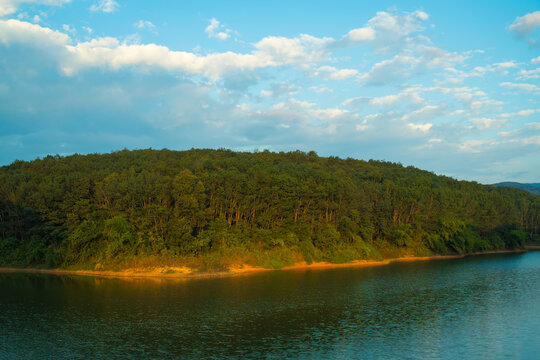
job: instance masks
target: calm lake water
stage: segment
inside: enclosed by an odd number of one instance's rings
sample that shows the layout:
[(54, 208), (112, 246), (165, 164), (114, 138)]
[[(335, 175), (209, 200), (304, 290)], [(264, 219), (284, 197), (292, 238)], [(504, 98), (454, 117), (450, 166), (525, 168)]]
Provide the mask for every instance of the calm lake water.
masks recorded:
[(540, 359), (540, 251), (523, 254), (487, 255), (463, 259), (394, 264), (382, 267), (300, 271), (282, 271), (246, 276), (185, 281), (171, 280), (129, 280), (31, 274), (0, 274), (0, 358), (17, 359), (210, 358), (389, 359), (394, 358), (441, 359)]

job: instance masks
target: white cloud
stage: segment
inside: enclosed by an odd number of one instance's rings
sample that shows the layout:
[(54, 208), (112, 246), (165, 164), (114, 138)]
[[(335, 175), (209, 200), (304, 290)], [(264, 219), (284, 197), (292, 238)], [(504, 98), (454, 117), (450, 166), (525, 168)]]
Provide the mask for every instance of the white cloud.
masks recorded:
[(13, 19), (7, 20), (0, 20), (0, 42), (6, 45), (14, 43), (27, 44), (46, 49), (50, 46), (60, 47), (69, 44), (71, 40), (68, 35), (39, 25)]
[(368, 125), (368, 119), (364, 119), (363, 121), (355, 126), (356, 130), (360, 131), (364, 131), (370, 128), (370, 125)]
[(516, 79), (520, 80), (524, 80), (540, 78), (540, 67), (535, 69), (529, 70), (520, 70)]
[(521, 91), (530, 92), (539, 91), (540, 89), (537, 85), (526, 83), (520, 83), (504, 82), (499, 84), (501, 86), (515, 90), (519, 90)]
[(359, 78), (360, 80), (369, 84), (382, 84), (393, 81), (411, 77), (413, 72), (419, 67), (420, 60), (414, 57), (405, 55), (397, 55), (393, 58), (388, 60), (384, 60), (374, 65), (369, 72), (362, 74)]
[(310, 35), (302, 34), (296, 38), (291, 38), (271, 36), (264, 38), (253, 45), (258, 50), (255, 54), (259, 57), (264, 58), (264, 61), (278, 65), (282, 65), (288, 63), (293, 63), (298, 64), (303, 63), (318, 62), (329, 58), (329, 52), (327, 45), (334, 40), (330, 38), (317, 38)]
[(487, 73), (498, 73), (502, 75), (506, 75), (509, 73), (509, 69), (517, 67), (518, 64), (513, 60), (509, 61), (492, 64), (485, 66), (478, 66), (474, 68), (471, 72), (467, 73), (461, 73), (460, 76), (463, 77), (479, 77), (483, 76)]
[(271, 85), (269, 90), (261, 90), (260, 95), (263, 97), (272, 97), (276, 98), (285, 95), (290, 95), (294, 94), (298, 92), (298, 90), (294, 85), (283, 82), (284, 83), (275, 83)]
[(411, 129), (415, 131), (420, 131), (425, 133), (429, 131), (432, 127), (433, 125), (429, 123), (421, 124), (408, 123), (407, 126)]
[(375, 31), (373, 28), (369, 27), (361, 27), (363, 28), (359, 28), (351, 30), (345, 35), (345, 39), (351, 42), (356, 43), (360, 43), (367, 42), (371, 41), (375, 39)]
[(486, 148), (490, 146), (497, 145), (498, 143), (494, 141), (488, 140), (468, 140), (458, 144), (458, 149), (464, 152), (471, 153), (479, 153), (483, 152)]
[(312, 86), (307, 89), (316, 93), (332, 93), (333, 91), (333, 89), (323, 86)]
[(141, 29), (147, 29), (152, 30), (156, 28), (156, 27), (152, 22), (145, 20), (138, 20), (134, 25), (136, 28)]
[[(431, 91), (443, 94), (451, 94), (455, 100), (464, 105), (470, 110), (474, 112), (495, 110), (500, 111), (500, 109), (505, 103), (501, 101), (490, 99), (487, 94), (476, 87), (468, 87), (464, 86), (460, 87), (451, 87), (436, 86), (430, 87), (423, 88), (423, 91)], [(463, 109), (457, 109), (447, 115), (464, 115), (468, 112)]]
[(89, 27), (83, 26), (82, 27), (90, 36), (93, 32), (93, 29)]
[[(202, 56), (189, 52), (171, 50), (167, 47), (154, 44), (132, 44), (111, 38), (94, 39), (65, 46), (66, 57), (58, 56), (60, 66), (66, 75), (72, 75), (86, 68), (97, 67), (115, 70), (127, 67), (160, 68), (170, 71), (176, 70), (192, 74), (200, 74), (217, 78), (236, 71), (252, 71), (257, 69), (287, 65), (307, 65), (331, 59), (331, 48), (336, 42), (331, 38), (318, 38), (310, 35), (303, 34), (294, 38), (271, 36), (262, 39), (253, 45), (254, 49), (251, 53), (237, 53), (233, 52), (215, 53)], [(393, 67), (408, 63), (410, 69), (409, 76), (422, 68), (434, 68), (454, 63), (456, 59), (454, 55), (432, 46), (423, 45), (414, 47), (420, 53), (420, 57), (415, 57), (408, 54), (401, 54), (392, 59), (375, 65), (370, 73), (360, 76), (369, 83), (381, 82), (400, 70)], [(382, 12), (367, 22), (377, 29), (388, 32), (398, 32), (398, 37), (420, 30), (418, 23), (426, 19), (427, 15), (420, 12), (411, 13), (403, 16)], [(322, 66), (316, 71), (327, 80), (342, 80), (358, 76), (358, 71), (354, 69), (339, 69), (329, 66)], [(111, 0), (102, 0), (91, 8), (95, 11), (111, 12), (117, 8), (117, 3)], [(225, 37), (217, 34), (223, 27), (216, 19), (212, 19), (206, 30), (209, 36)], [(139, 28), (154, 28), (152, 22), (140, 20), (134, 25)], [(225, 33), (229, 35), (230, 30), (224, 29)]]
[(95, 12), (112, 13), (116, 11), (118, 9), (119, 5), (116, 1), (112, 0), (99, 0), (99, 2), (94, 4), (90, 7), (90, 10)]
[(377, 15), (368, 21), (368, 26), (375, 30), (377, 47), (383, 50), (387, 50), (395, 47), (400, 48), (407, 44), (410, 40), (409, 36), (414, 33), (423, 30), (421, 23), (430, 17), (425, 12), (417, 11), (400, 15), (383, 11), (376, 14)]
[(531, 63), (534, 64), (540, 64), (540, 56), (537, 57), (532, 59), (531, 58)]
[[(296, 99), (292, 98), (289, 99), (290, 104), (294, 107), (305, 109), (309, 109), (316, 105), (316, 104), (311, 102), (305, 101), (300, 101)], [(285, 104), (283, 103), (279, 103), (281, 104), (276, 104), (276, 108), (285, 107)]]
[(537, 112), (540, 112), (540, 109), (525, 109), (527, 110), (522, 110), (515, 113), (504, 113), (499, 115), (499, 117), (504, 118), (511, 118), (524, 117), (529, 116)]
[(469, 106), (471, 110), (487, 110), (491, 108), (500, 108), (503, 104), (504, 106), (504, 102), (486, 98), (484, 99), (478, 100), (470, 102)]
[[(270, 37), (264, 38), (253, 45), (255, 49), (252, 53), (243, 54), (231, 52), (215, 53), (202, 56), (183, 51), (174, 51), (164, 46), (153, 44), (135, 44), (121, 43), (118, 39), (110, 37), (99, 38), (71, 45), (71, 40), (68, 35), (37, 25), (17, 20), (0, 20), (0, 41), (6, 44), (13, 43), (30, 43), (40, 46), (44, 43), (54, 43), (61, 49), (46, 49), (57, 57), (60, 65), (66, 75), (72, 75), (81, 70), (95, 67), (116, 70), (128, 67), (159, 68), (171, 71), (180, 71), (192, 74), (204, 75), (216, 78), (229, 74), (235, 71), (251, 71), (256, 69), (321, 61), (327, 59), (329, 55), (325, 45), (331, 40), (327, 38), (318, 38), (308, 35), (302, 35), (298, 38)], [(63, 51), (62, 57), (59, 51)]]
[(516, 18), (513, 24), (508, 27), (509, 30), (514, 32), (519, 38), (523, 38), (528, 42), (530, 46), (536, 46), (540, 38), (538, 35), (537, 29), (540, 28), (540, 11), (534, 11), (536, 12), (529, 13), (521, 17)]
[(348, 113), (348, 111), (346, 110), (341, 109), (337, 108), (328, 108), (326, 109), (311, 109), (307, 112), (311, 115), (321, 120), (332, 120)]
[(76, 33), (76, 29), (69, 26), (70, 25), (64, 24), (63, 23), (62, 28), (65, 32), (70, 33), (73, 35), (77, 34)]
[(508, 27), (510, 30), (518, 33), (523, 35), (527, 35), (531, 33), (535, 28), (540, 27), (540, 11), (534, 11), (536, 12), (529, 13), (521, 17), (517, 17), (512, 25)]
[(342, 103), (343, 106), (357, 106), (368, 105), (378, 107), (389, 107), (398, 106), (406, 104), (410, 104), (417, 105), (422, 104), (425, 100), (418, 94), (418, 90), (415, 86), (410, 88), (404, 89), (401, 93), (395, 94), (386, 95), (378, 97), (361, 97), (351, 98), (344, 101)]
[(475, 127), (480, 130), (497, 129), (502, 127), (506, 124), (506, 120), (498, 120), (484, 117), (482, 118), (474, 118), (470, 119), (471, 123), (474, 124)]
[(393, 105), (399, 103), (407, 102), (415, 104), (420, 104), (425, 100), (419, 96), (416, 92), (406, 91), (401, 93), (372, 98), (369, 100), (369, 104), (373, 106), (388, 106)]
[(429, 44), (416, 44), (391, 58), (377, 63), (367, 72), (359, 76), (359, 80), (367, 84), (378, 85), (397, 81), (408, 78), (431, 69), (446, 68), (452, 67), (457, 63), (462, 62), (467, 58), (456, 53), (451, 53)]
[(533, 130), (540, 130), (540, 122), (536, 122), (532, 123), (528, 123), (526, 124), (527, 126), (528, 127)]
[[(521, 147), (533, 145), (540, 146), (540, 123), (536, 122), (526, 123), (523, 127), (504, 132), (497, 133), (505, 138), (505, 143), (510, 144), (516, 144)], [(539, 150), (533, 150), (537, 155)]]
[(313, 74), (315, 76), (319, 76), (328, 80), (333, 80), (337, 81), (344, 80), (351, 78), (357, 75), (358, 71), (354, 69), (338, 69), (334, 67), (326, 65), (318, 68)]
[(339, 46), (353, 46), (368, 43), (372, 44), (378, 51), (386, 51), (394, 49), (400, 49), (406, 47), (409, 43), (414, 42), (412, 34), (423, 30), (421, 23), (429, 18), (428, 14), (422, 11), (416, 11), (412, 13), (405, 13), (399, 14), (395, 12), (391, 12), (381, 11), (369, 20), (365, 26), (353, 29), (343, 36), (341, 40), (336, 43)]
[[(209, 38), (214, 38), (222, 40), (225, 40), (229, 38), (232, 31), (221, 24), (220, 23), (217, 19), (213, 18), (210, 20), (210, 24), (206, 27), (205, 31), (208, 35)], [(219, 30), (222, 29), (222, 31)]]
[(434, 119), (439, 116), (443, 113), (444, 107), (439, 105), (427, 105), (419, 109), (414, 111), (409, 114), (405, 114), (402, 118), (404, 120), (412, 119), (415, 120), (430, 120)]
[[(438, 48), (420, 34), (428, 14), (416, 13), (416, 27), (396, 26), (401, 43), (381, 36), (392, 27), (390, 21), (373, 27), (367, 23), (359, 28), (373, 29), (373, 35), (357, 33), (356, 44), (371, 43), (361, 51), (336, 48), (353, 46), (342, 42), (344, 37), (330, 38), (301, 35), (294, 37), (270, 36), (252, 44), (243, 42), (233, 45), (241, 50), (210, 53), (204, 49), (182, 51), (150, 43), (132, 43), (123, 38), (106, 37), (94, 39), (79, 25), (77, 29), (81, 41), (69, 36), (69, 29), (57, 31), (33, 24), (0, 22), (0, 49), (9, 68), (20, 81), (0, 86), (0, 92), (11, 100), (18, 100), (25, 111), (45, 114), (49, 106), (55, 106), (43, 122), (58, 124), (50, 120), (62, 110), (69, 119), (85, 118), (85, 111), (98, 119), (100, 109), (112, 110), (108, 119), (130, 119), (138, 128), (142, 126), (138, 119), (144, 117), (144, 130), (159, 127), (167, 132), (144, 132), (155, 142), (125, 144), (129, 146), (170, 146), (181, 141), (189, 146), (250, 146), (254, 148), (267, 144), (277, 151), (316, 145), (319, 153), (380, 158), (406, 162), (451, 175), (465, 173), (464, 169), (450, 173), (451, 162), (458, 163), (454, 168), (462, 169), (463, 159), (471, 159), (470, 168), (474, 169), (482, 161), (491, 165), (490, 157), (513, 158), (486, 138), (504, 139), (501, 147), (512, 139), (522, 139), (524, 157), (538, 154), (531, 125), (522, 134), (503, 137), (488, 130), (501, 126), (506, 119), (513, 128), (525, 129), (524, 120), (539, 121), (527, 108), (536, 108), (532, 99), (525, 98), (523, 107), (515, 107), (510, 96), (507, 104), (489, 98), (487, 94), (501, 97), (510, 91), (475, 80), (481, 88), (454, 84), (469, 81), (460, 76), (467, 53), (454, 53)], [(500, 73), (509, 71), (517, 76), (516, 62), (525, 58), (517, 52), (514, 61), (503, 58), (482, 65), (477, 71)], [(392, 83), (397, 86), (373, 88), (350, 82), (342, 86), (311, 77), (316, 71), (323, 80), (337, 80), (359, 78), (355, 67), (368, 74), (366, 83)], [(65, 90), (54, 92), (55, 86), (83, 95), (74, 101), (85, 105), (84, 112), (76, 110)], [(249, 89), (236, 90), (237, 97), (230, 95), (230, 82), (248, 82)], [(389, 62), (376, 78), (373, 58)], [(180, 81), (191, 83), (190, 87), (172, 91), (169, 86)], [(457, 149), (481, 152), (489, 148), (481, 157), (459, 154)], [(55, 77), (54, 69), (63, 69), (66, 75), (79, 76), (72, 78)], [(472, 134), (480, 134), (484, 142), (467, 141)], [(26, 48), (38, 56), (23, 59)], [(80, 88), (90, 88), (102, 81), (102, 88), (87, 91)], [(302, 102), (290, 98), (300, 91)], [(457, 81), (436, 82), (448, 76)], [(37, 79), (41, 74), (50, 74), (45, 81)], [(409, 81), (401, 81), (419, 74), (424, 75)], [(8, 105), (0, 113), (5, 120)], [(206, 95), (189, 97), (197, 91)], [(539, 85), (534, 81), (522, 81), (531, 85)], [(51, 103), (40, 107), (39, 101)], [(174, 139), (166, 144), (167, 135)], [(355, 33), (344, 31), (345, 37)], [(390, 78), (383, 77), (390, 69)], [(39, 74), (26, 77), (27, 72)], [(42, 96), (43, 89), (51, 95)], [(41, 55), (49, 61), (43, 64)]]
[(531, 145), (535, 145), (540, 146), (540, 136), (529, 136), (531, 137), (527, 137), (518, 139), (513, 139), (509, 141), (512, 142), (517, 143), (520, 145), (524, 146)]
[(517, 66), (516, 62), (514, 60), (510, 60), (512, 61), (509, 61), (497, 63), (494, 64), (496, 71), (505, 70), (503, 69), (513, 68)]
[[(70, 2), (72, 0), (0, 0), (0, 16), (4, 16), (12, 14), (16, 12), (21, 4), (33, 4), (53, 6), (61, 6), (65, 4)], [(37, 22), (39, 21), (34, 21)]]

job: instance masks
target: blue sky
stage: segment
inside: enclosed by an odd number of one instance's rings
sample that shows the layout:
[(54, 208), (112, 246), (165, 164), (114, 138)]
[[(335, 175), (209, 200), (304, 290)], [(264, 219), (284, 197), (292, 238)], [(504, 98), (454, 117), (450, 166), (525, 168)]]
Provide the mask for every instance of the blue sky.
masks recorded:
[(353, 1), (272, 1), (267, 3), (238, 1), (183, 1), (179, 2), (103, 0), (0, 0), (0, 164), (8, 164), (17, 159), (30, 160), (50, 154), (100, 153), (127, 148), (226, 148), (245, 151), (268, 149), (273, 151), (316, 150), (319, 155), (388, 160), (458, 178), (487, 183), (509, 180), (540, 182), (540, 1), (367, 2)]

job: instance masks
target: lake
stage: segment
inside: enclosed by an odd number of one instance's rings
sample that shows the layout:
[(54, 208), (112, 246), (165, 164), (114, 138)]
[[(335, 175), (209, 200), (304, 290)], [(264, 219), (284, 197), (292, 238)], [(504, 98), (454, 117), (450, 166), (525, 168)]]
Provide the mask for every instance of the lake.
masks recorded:
[(407, 358), (412, 359), (539, 359), (540, 352), (540, 251), (521, 254), (484, 255), (461, 259), (403, 263), (371, 268), (344, 268), (325, 270), (279, 271), (232, 277), (190, 280), (158, 279), (117, 279), (76, 276), (12, 273), (0, 274), (0, 358), (33, 359), (198, 358), (377, 359)]

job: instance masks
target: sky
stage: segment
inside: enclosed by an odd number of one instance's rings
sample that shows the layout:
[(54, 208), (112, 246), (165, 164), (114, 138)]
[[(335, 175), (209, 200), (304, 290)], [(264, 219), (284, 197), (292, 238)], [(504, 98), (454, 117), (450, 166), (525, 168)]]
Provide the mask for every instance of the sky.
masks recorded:
[(52, 155), (102, 153), (124, 149), (153, 149), (227, 148), (238, 151), (270, 150), (275, 151), (314, 150), (321, 156), (392, 161), (460, 179), (488, 183), (504, 181), (540, 182), (540, 1), (331, 1), (188, 1), (62, 0), (0, 0), (0, 165)]

